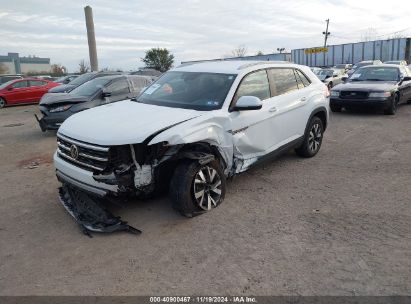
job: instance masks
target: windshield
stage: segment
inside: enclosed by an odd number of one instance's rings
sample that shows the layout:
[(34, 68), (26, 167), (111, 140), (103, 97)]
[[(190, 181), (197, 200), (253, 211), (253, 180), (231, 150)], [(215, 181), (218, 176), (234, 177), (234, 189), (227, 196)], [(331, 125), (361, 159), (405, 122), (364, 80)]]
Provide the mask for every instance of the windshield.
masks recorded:
[(82, 84), (88, 81), (94, 77), (95, 73), (87, 73), (78, 77), (72, 81), (71, 80), (70, 85), (74, 85), (77, 86)]
[(325, 76), (329, 77), (333, 76), (334, 72), (334, 70), (329, 69), (326, 69), (318, 71), (317, 75)]
[(9, 80), (11, 81), (8, 81), (0, 85), (0, 90), (6, 88), (6, 87), (14, 82), (14, 80)]
[(233, 74), (207, 73), (201, 72), (184, 72), (172, 71), (165, 74), (158, 80), (138, 96), (138, 102), (149, 104), (172, 107), (200, 110), (212, 110), (221, 108), (228, 92), (237, 75)]
[(112, 80), (113, 79), (97, 78), (83, 84), (72, 90), (69, 94), (73, 96), (92, 96), (100, 90)]
[(367, 66), (369, 67), (364, 67), (359, 69), (353, 73), (349, 79), (351, 81), (398, 81), (400, 76), (399, 69), (394, 67), (371, 67)]

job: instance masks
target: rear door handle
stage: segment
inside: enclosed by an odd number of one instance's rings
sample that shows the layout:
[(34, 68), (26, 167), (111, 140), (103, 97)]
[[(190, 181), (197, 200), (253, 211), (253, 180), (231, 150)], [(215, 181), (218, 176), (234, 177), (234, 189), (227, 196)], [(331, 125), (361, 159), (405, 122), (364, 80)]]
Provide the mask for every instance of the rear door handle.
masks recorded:
[(308, 99), (306, 97), (302, 97), (300, 100), (300, 101), (304, 102)]
[(275, 107), (271, 107), (269, 110), (269, 112), (276, 112), (277, 110), (277, 108)]

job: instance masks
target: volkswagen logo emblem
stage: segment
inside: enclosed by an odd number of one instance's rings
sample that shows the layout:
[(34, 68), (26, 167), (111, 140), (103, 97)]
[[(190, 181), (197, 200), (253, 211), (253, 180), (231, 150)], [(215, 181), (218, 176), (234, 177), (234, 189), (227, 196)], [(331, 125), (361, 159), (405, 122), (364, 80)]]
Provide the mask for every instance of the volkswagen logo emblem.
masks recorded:
[(78, 147), (75, 145), (71, 145), (70, 150), (70, 155), (73, 159), (77, 159), (79, 155)]

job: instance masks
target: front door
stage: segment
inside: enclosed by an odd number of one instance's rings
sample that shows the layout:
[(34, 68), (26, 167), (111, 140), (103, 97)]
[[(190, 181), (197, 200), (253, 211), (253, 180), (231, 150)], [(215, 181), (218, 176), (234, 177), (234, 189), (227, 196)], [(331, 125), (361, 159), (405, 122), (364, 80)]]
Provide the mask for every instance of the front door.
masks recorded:
[(275, 114), (274, 102), (269, 98), (271, 96), (268, 78), (266, 69), (250, 73), (243, 78), (234, 97), (231, 109), (235, 106), (236, 101), (242, 96), (254, 96), (260, 98), (263, 102), (262, 109), (256, 110), (234, 111), (230, 113), (231, 125), (231, 132), (233, 137), (234, 149), (234, 153), (237, 158), (244, 160), (244, 164), (243, 169), (247, 168), (246, 161), (253, 162), (259, 157), (265, 155), (267, 151), (275, 144), (275, 130), (272, 129), (272, 120)]
[(8, 87), (8, 90), (5, 96), (8, 104), (15, 104), (27, 102), (28, 97), (29, 99), (28, 89), (29, 91), (28, 85), (28, 81), (24, 80), (20, 81), (18, 81), (14, 83)]

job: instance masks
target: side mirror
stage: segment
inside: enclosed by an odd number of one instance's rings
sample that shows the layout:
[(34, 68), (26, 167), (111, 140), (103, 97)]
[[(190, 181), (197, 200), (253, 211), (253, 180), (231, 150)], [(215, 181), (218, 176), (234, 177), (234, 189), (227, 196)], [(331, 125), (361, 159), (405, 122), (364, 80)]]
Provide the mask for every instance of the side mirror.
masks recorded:
[(237, 111), (254, 110), (258, 110), (262, 108), (262, 102), (258, 97), (252, 96), (242, 96), (237, 100), (236, 104), (233, 109), (233, 111)]
[(12, 91), (14, 88), (12, 86), (7, 89), (8, 91)]
[(407, 76), (403, 77), (401, 81), (403, 82), (406, 81), (411, 81), (411, 77), (410, 76)]
[(348, 80), (348, 77), (347, 76), (343, 76), (341, 79), (343, 80), (341, 81), (345, 81), (344, 82)]
[(338, 77), (338, 74), (333, 74), (333, 77)]
[(103, 99), (104, 98), (111, 97), (112, 95), (112, 93), (108, 91), (103, 91), (102, 94)]

